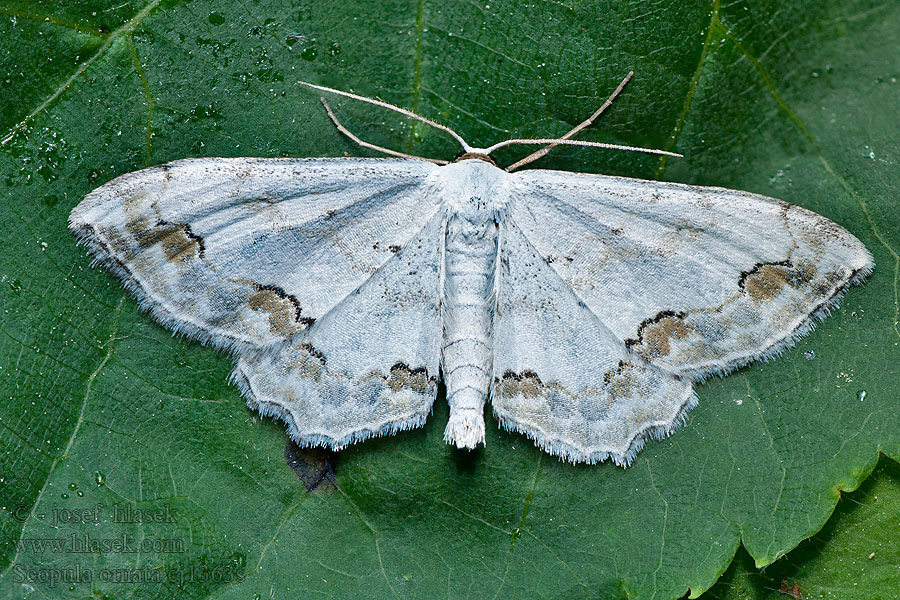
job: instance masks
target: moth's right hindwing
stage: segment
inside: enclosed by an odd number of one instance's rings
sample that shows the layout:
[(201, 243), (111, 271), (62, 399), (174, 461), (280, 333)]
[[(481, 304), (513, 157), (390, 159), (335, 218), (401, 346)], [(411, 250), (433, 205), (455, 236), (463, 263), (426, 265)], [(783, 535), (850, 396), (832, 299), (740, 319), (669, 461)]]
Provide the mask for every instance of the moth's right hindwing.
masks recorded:
[(684, 414), (697, 403), (690, 383), (672, 376), (627, 350), (623, 343), (584, 305), (532, 245), (511, 218), (502, 225), (496, 323), (494, 328), (495, 376), (492, 400), (495, 413), (505, 428), (525, 433), (543, 450), (573, 462), (597, 462), (610, 458), (619, 465), (627, 465), (649, 437), (665, 436), (679, 426)]

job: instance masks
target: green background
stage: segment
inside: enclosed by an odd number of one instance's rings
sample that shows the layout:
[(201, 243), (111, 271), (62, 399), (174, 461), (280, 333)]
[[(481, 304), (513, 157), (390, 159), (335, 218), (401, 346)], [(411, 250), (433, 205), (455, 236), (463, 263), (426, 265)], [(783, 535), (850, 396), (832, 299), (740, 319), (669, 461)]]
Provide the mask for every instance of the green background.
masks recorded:
[[(781, 598), (781, 583), (798, 584), (805, 598), (886, 598), (900, 587), (900, 478), (898, 276), (898, 160), (900, 156), (900, 3), (857, 1), (535, 1), (186, 1), (0, 2), (0, 565), (0, 598), (431, 598), (673, 598), (708, 591), (708, 598)], [(285, 428), (250, 411), (228, 379), (230, 358), (172, 336), (139, 312), (114, 279), (91, 263), (66, 230), (66, 216), (87, 192), (121, 173), (187, 156), (333, 156), (366, 154), (338, 135), (301, 79), (381, 97), (452, 126), (474, 145), (488, 145), (509, 137), (559, 135), (591, 113), (630, 69), (637, 73), (620, 99), (582, 139), (676, 149), (681, 160), (594, 149), (558, 149), (533, 167), (627, 175), (750, 190), (805, 206), (845, 226), (870, 248), (878, 266), (866, 285), (850, 290), (839, 310), (783, 357), (698, 386), (700, 404), (677, 435), (648, 445), (629, 468), (566, 465), (539, 452), (522, 436), (500, 433), (491, 418), (486, 447), (467, 456), (449, 448), (440, 440), (448, 411), (441, 397), (425, 429), (360, 444), (339, 454), (333, 478), (310, 493), (285, 460)], [(370, 106), (335, 99), (332, 104), (350, 128), (371, 142), (414, 153), (450, 159), (458, 150), (448, 136)], [(173, 515), (169, 520), (116, 518), (135, 509)], [(80, 574), (91, 582), (57, 583), (48, 577)], [(528, 152), (521, 148), (498, 154), (503, 165)]]

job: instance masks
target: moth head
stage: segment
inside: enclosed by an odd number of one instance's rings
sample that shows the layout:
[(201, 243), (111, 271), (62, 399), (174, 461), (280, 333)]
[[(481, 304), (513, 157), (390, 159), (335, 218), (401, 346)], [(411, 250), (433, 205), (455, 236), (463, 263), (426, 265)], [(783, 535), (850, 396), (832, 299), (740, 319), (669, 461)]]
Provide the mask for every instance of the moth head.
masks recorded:
[(470, 151), (462, 150), (454, 158), (452, 162), (456, 163), (466, 160), (480, 160), (488, 163), (496, 167), (497, 163), (491, 154), (477, 151)]

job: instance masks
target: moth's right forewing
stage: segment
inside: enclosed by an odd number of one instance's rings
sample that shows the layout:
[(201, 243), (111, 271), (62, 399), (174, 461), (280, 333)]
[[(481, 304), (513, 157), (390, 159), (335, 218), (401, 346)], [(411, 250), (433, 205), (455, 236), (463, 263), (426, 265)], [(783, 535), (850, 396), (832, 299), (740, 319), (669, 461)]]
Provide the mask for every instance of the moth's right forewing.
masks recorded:
[(840, 226), (808, 210), (756, 194), (732, 190), (595, 175), (534, 170), (517, 173), (517, 202), (510, 207), (510, 214), (551, 267), (632, 352), (675, 375), (696, 379), (728, 372), (743, 365), (776, 354), (808, 332), (814, 322), (836, 304), (849, 285), (860, 282), (873, 268), (872, 257), (860, 241)]

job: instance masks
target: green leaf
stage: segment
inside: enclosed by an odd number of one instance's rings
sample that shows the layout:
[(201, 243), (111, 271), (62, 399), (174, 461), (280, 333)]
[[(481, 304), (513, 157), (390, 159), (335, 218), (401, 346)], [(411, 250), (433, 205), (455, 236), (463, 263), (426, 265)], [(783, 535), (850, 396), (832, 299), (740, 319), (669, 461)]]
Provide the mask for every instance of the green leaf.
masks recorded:
[(803, 598), (865, 599), (894, 596), (900, 587), (900, 561), (898, 555), (897, 523), (900, 518), (900, 466), (884, 458), (870, 478), (855, 491), (843, 498), (829, 521), (822, 530), (762, 572), (754, 570), (752, 559), (742, 550), (720, 581), (700, 600), (746, 600), (753, 599), (790, 600), (791, 595), (784, 595), (783, 588), (799, 591)]
[[(871, 1), (653, 2), (626, 0), (518, 3), (510, 0), (337, 2), (171, 0), (71, 2), (0, 0), (0, 508), (0, 596), (190, 598), (337, 597), (670, 598), (704, 592), (725, 571), (741, 542), (757, 567), (770, 563), (822, 529), (842, 491), (857, 488), (875, 467), (879, 451), (900, 459), (898, 280), (898, 189), (900, 86), (900, 4)], [(632, 68), (637, 73), (623, 95), (583, 139), (675, 149), (684, 160), (600, 150), (558, 149), (534, 167), (620, 174), (750, 190), (805, 206), (845, 226), (874, 253), (877, 269), (866, 285), (849, 291), (840, 309), (784, 356), (698, 387), (700, 404), (677, 435), (647, 445), (631, 468), (571, 466), (544, 455), (522, 436), (498, 432), (492, 420), (486, 448), (464, 455), (441, 442), (448, 411), (440, 398), (425, 429), (357, 445), (338, 456), (333, 481), (307, 493), (309, 464), (294, 456), (280, 423), (257, 417), (228, 382), (229, 358), (172, 336), (140, 312), (114, 279), (91, 263), (66, 230), (68, 212), (91, 189), (126, 171), (187, 156), (333, 156), (366, 154), (335, 132), (314, 95), (294, 83), (308, 80), (380, 97), (450, 125), (477, 146), (511, 137), (560, 134), (589, 115)], [(370, 142), (418, 154), (451, 158), (458, 150), (446, 136), (365, 104), (333, 101), (346, 126)], [(887, 493), (883, 510), (895, 515), (899, 500)], [(507, 164), (527, 149), (500, 155)]]

